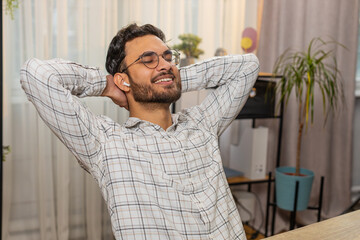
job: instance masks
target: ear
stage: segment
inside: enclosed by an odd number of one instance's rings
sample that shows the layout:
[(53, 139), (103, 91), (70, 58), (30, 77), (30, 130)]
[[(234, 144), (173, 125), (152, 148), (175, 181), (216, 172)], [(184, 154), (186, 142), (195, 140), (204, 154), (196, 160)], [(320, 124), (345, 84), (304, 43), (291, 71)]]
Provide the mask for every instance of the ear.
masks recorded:
[(127, 74), (123, 73), (116, 73), (114, 76), (114, 82), (116, 86), (122, 90), (122, 91), (127, 92), (130, 90), (130, 86)]

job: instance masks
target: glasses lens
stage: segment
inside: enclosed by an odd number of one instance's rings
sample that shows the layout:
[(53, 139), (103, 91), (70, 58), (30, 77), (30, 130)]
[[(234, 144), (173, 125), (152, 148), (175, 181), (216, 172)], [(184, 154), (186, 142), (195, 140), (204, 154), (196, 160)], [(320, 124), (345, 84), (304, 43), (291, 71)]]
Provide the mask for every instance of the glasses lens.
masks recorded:
[[(141, 57), (141, 62), (147, 67), (152, 69), (157, 67), (159, 63), (159, 58), (158, 54), (152, 51), (150, 51), (143, 53), (143, 55)], [(180, 53), (175, 50), (168, 50), (163, 53), (162, 57), (168, 62), (175, 65), (178, 65), (180, 61)]]
[(172, 50), (172, 63), (176, 65), (178, 65), (180, 62), (180, 53), (175, 50)]
[(167, 50), (169, 51), (165, 51), (163, 55), (163, 58), (168, 62), (175, 65), (178, 65), (180, 60), (180, 54), (175, 50)]
[(156, 68), (158, 64), (158, 55), (154, 52), (146, 52), (142, 55), (141, 59), (143, 64), (149, 68)]

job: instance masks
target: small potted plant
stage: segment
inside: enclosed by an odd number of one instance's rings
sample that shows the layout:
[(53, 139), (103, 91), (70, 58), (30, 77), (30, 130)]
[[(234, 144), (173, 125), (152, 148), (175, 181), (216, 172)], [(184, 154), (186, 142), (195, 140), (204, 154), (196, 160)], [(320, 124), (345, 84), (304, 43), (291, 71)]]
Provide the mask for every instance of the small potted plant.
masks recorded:
[(15, 9), (19, 8), (19, 0), (6, 0), (5, 9), (5, 13), (10, 15), (11, 19), (14, 19), (14, 13)]
[(174, 45), (173, 48), (178, 50), (184, 53), (186, 57), (186, 58), (180, 60), (180, 66), (186, 66), (194, 63), (194, 59), (198, 59), (200, 55), (204, 53), (205, 52), (197, 47), (201, 43), (202, 39), (196, 35), (192, 34), (188, 33), (190, 34), (182, 34), (178, 37), (181, 41), (181, 43)]
[(2, 146), (2, 161), (4, 162), (6, 160), (6, 156), (10, 153), (11, 149), (10, 151), (10, 146)]
[[(341, 77), (334, 54), (335, 46), (344, 46), (334, 41), (325, 41), (320, 38), (315, 38), (310, 41), (306, 51), (294, 51), (286, 50), (277, 60), (274, 66), (273, 74), (282, 76), (276, 87), (279, 98), (279, 101), (285, 103), (285, 107), (291, 95), (294, 93), (298, 104), (298, 130), (296, 160), (296, 167), (280, 167), (276, 169), (276, 175), (275, 179), (276, 185), (276, 199), (278, 207), (290, 211), (294, 210), (295, 190), (296, 181), (299, 181), (299, 189), (296, 210), (303, 210), (307, 208), (312, 186), (314, 174), (312, 171), (300, 167), (300, 159), (302, 138), (304, 130), (308, 131), (308, 123), (314, 121), (314, 110), (315, 94), (320, 94), (323, 104), (323, 112), (325, 116), (325, 120), (324, 124), (329, 113), (337, 108), (338, 104), (343, 99), (343, 90), (340, 78)], [(315, 91), (316, 84), (319, 88), (319, 91)]]

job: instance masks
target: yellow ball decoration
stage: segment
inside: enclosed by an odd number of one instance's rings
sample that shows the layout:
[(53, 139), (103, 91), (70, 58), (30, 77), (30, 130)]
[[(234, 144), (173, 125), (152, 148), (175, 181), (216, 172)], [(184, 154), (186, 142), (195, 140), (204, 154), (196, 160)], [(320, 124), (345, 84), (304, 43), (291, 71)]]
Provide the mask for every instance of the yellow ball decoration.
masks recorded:
[(245, 50), (249, 49), (252, 45), (252, 41), (251, 38), (247, 37), (243, 37), (245, 38), (242, 38), (241, 43), (241, 47)]

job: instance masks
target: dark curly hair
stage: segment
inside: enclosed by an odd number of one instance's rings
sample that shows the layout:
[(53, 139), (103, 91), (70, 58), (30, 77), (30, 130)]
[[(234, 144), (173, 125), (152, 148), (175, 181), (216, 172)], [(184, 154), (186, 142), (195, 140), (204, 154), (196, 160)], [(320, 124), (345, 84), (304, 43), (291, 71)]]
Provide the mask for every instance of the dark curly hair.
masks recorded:
[[(111, 75), (115, 75), (116, 73), (120, 71), (120, 66), (122, 62), (126, 55), (125, 50), (125, 45), (127, 42), (139, 37), (147, 35), (154, 35), (159, 38), (165, 43), (165, 36), (163, 32), (159, 29), (151, 24), (146, 24), (139, 27), (135, 22), (121, 29), (112, 40), (109, 46), (106, 59), (106, 69)], [(126, 67), (124, 64), (123, 68)]]

